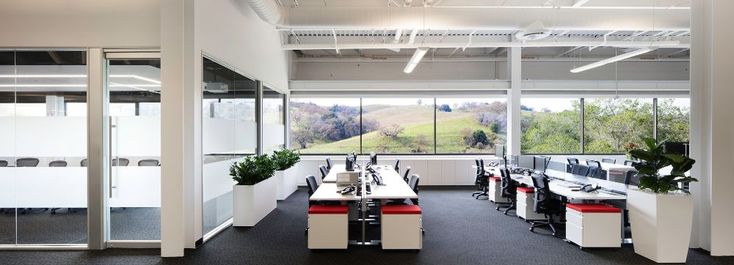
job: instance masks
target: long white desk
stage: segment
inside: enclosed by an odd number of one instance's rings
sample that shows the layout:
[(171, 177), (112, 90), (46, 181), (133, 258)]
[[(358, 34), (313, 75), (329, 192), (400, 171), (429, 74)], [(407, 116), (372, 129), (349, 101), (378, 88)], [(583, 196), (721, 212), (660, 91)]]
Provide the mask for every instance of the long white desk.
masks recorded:
[(346, 165), (344, 164), (334, 164), (330, 170), (327, 175), (322, 181), (324, 183), (336, 183), (337, 175), (338, 173), (347, 172), (346, 169)]
[[(361, 204), (361, 240), (357, 241), (350, 241), (351, 244), (364, 245), (371, 245), (377, 242), (366, 240), (366, 228), (368, 217), (367, 210), (369, 206), (367, 202), (371, 200), (408, 199), (417, 199), (418, 196), (392, 167), (388, 165), (375, 165), (374, 169), (382, 178), (383, 185), (378, 185), (374, 183), (370, 173), (365, 169), (362, 170), (360, 187), (363, 192), (358, 196), (356, 191), (348, 194), (340, 194), (342, 188), (337, 186), (336, 181), (336, 175), (340, 172), (345, 172), (345, 164), (335, 164), (314, 193), (309, 199), (311, 201), (329, 201), (352, 202)], [(370, 183), (370, 193), (365, 192), (367, 183)]]
[[(621, 194), (602, 190), (599, 190), (591, 192), (575, 191), (569, 186), (589, 184), (585, 178), (561, 171), (554, 170), (546, 170), (546, 175), (552, 177), (549, 182), (549, 188), (552, 193), (568, 198), (570, 200), (592, 200), (596, 201), (607, 200), (626, 200), (626, 196)], [(532, 187), (533, 186), (532, 177), (520, 174), (511, 174), (511, 178), (519, 183)], [(487, 169), (492, 173), (498, 176), (500, 175), (497, 167)]]
[[(363, 193), (364, 199), (417, 199), (418, 196), (409, 186), (396, 171), (394, 171), (390, 165), (377, 165), (374, 168), (384, 181), (383, 185), (378, 185), (372, 182), (372, 177), (364, 174), (360, 177), (371, 183), (371, 194)], [(336, 186), (336, 174), (342, 172), (346, 172), (345, 164), (335, 164), (327, 175), (322, 181), (322, 183), (309, 199), (312, 201), (360, 201), (362, 198), (353, 194), (342, 195), (338, 193), (342, 188)]]
[[(383, 179), (383, 185), (377, 185), (372, 182), (371, 189), (371, 193), (366, 195), (366, 199), (417, 199), (418, 196), (395, 170), (389, 165), (384, 165), (380, 166), (376, 166), (375, 169)], [(368, 177), (368, 181), (371, 181), (371, 177)]]

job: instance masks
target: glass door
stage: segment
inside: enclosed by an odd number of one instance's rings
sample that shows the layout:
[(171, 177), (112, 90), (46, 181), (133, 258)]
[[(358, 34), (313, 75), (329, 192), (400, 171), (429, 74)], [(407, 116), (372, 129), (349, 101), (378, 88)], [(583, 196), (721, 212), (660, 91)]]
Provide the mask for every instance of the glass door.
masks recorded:
[(113, 56), (107, 53), (107, 83), (110, 143), (109, 148), (111, 157), (109, 187), (109, 241), (141, 241), (160, 240), (161, 172), (160, 168), (161, 146), (161, 105), (160, 58), (131, 58), (132, 56)]

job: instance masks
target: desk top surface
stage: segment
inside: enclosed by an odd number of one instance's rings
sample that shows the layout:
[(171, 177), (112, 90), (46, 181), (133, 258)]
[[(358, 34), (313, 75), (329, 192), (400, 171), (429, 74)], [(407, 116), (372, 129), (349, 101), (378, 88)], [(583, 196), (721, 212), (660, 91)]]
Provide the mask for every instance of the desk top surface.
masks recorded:
[[(378, 185), (371, 182), (373, 177), (363, 175), (362, 178), (367, 178), (371, 185), (371, 194), (364, 193), (364, 197), (368, 199), (416, 199), (418, 196), (392, 167), (388, 165), (378, 165), (374, 167), (383, 179), (384, 185)], [(362, 198), (353, 194), (342, 195), (337, 192), (343, 189), (336, 186), (336, 174), (340, 172), (345, 172), (345, 164), (335, 164), (327, 175), (323, 180), (323, 182), (310, 198), (313, 201), (357, 201)]]
[[(576, 183), (586, 183), (589, 181), (584, 177), (577, 176), (566, 172), (548, 169), (545, 174), (553, 178), (549, 183), (551, 192), (561, 196), (563, 196), (573, 200), (625, 200), (626, 196), (621, 194), (600, 190), (592, 192), (575, 191), (576, 187), (572, 187), (581, 185)], [(512, 179), (522, 184), (532, 187), (533, 186), (532, 177), (520, 174), (511, 174)], [(497, 169), (496, 167), (488, 169), (493, 172)]]

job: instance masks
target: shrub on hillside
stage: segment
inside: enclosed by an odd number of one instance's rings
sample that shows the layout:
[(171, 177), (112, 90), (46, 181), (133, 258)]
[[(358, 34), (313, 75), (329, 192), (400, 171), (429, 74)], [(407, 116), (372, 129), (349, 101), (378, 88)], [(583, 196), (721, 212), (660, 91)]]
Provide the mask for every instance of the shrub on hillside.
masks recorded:
[(380, 135), (390, 138), (394, 139), (398, 137), (404, 130), (404, 128), (397, 124), (394, 124), (387, 126), (380, 129)]

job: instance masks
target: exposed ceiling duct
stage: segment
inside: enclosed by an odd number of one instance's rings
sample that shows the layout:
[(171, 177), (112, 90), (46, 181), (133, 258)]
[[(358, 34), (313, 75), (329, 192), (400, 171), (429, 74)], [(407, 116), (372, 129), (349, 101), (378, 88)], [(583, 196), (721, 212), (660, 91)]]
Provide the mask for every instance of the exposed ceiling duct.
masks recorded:
[(283, 17), (279, 6), (272, 0), (247, 0), (250, 6), (255, 13), (264, 21), (270, 24), (274, 25), (278, 25), (282, 24)]

